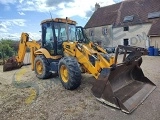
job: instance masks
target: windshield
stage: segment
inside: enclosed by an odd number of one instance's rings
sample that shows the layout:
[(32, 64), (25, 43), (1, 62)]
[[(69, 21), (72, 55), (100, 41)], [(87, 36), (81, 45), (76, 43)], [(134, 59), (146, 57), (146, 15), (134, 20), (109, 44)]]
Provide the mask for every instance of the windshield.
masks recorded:
[(76, 29), (75, 25), (68, 25), (69, 33), (69, 40), (74, 41), (76, 41)]
[(85, 31), (81, 26), (77, 26), (76, 29), (76, 34), (77, 34), (76, 38), (77, 40), (85, 43), (89, 43), (90, 41), (87, 36)]
[[(54, 23), (55, 33), (56, 36), (58, 41), (69, 41), (67, 40), (72, 41), (76, 41), (76, 37), (75, 30), (76, 30), (75, 25), (73, 25), (62, 23)], [(67, 35), (68, 33), (68, 37)]]

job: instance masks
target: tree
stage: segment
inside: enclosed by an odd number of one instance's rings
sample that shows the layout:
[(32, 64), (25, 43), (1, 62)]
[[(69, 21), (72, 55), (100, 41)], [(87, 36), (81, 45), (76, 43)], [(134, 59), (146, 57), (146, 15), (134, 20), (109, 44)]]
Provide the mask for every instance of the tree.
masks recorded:
[(17, 52), (18, 48), (17, 45), (18, 47), (17, 41), (10, 40), (6, 39), (1, 39), (0, 42), (0, 51), (4, 56), (4, 58), (7, 58), (13, 56), (16, 50)]

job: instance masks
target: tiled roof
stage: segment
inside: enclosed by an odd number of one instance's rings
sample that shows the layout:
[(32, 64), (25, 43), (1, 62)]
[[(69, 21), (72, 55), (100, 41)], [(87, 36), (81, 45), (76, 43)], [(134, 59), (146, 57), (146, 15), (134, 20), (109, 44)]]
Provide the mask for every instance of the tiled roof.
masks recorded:
[(85, 28), (96, 27), (98, 26), (109, 25), (115, 22), (115, 21), (117, 17), (117, 11), (119, 8), (121, 3), (117, 3), (119, 4), (116, 4), (105, 7), (98, 8), (98, 10), (94, 12), (90, 19), (85, 26)]
[[(157, 19), (160, 19), (160, 18), (154, 19), (148, 19), (148, 13), (156, 12), (160, 11), (160, 0), (127, 0), (120, 3), (104, 7), (100, 8), (96, 11), (93, 14), (90, 19), (85, 26), (85, 28), (89, 28), (101, 26), (105, 25), (109, 25), (114, 24), (114, 27), (122, 26), (139, 24), (144, 23), (153, 22), (153, 24), (150, 31), (149, 34), (153, 32), (151, 31), (155, 31), (155, 26), (154, 24), (156, 24), (156, 31), (158, 27), (159, 28), (160, 28), (160, 24), (154, 21), (157, 21)], [(134, 17), (132, 22), (130, 22), (124, 23), (123, 21), (125, 16), (130, 16), (133, 15)], [(158, 29), (159, 30), (160, 32), (160, 29)], [(156, 32), (157, 34), (157, 31)]]
[(160, 19), (158, 19), (154, 21), (148, 34), (150, 36), (160, 36)]

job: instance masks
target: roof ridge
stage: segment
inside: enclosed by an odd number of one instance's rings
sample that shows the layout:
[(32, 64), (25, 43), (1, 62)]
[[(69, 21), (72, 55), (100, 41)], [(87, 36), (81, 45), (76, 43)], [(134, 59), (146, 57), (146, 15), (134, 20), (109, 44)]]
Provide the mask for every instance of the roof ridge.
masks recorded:
[(123, 6), (124, 2), (122, 2), (117, 12), (117, 17), (116, 22), (117, 24), (119, 20), (120, 21), (121, 14), (121, 10)]

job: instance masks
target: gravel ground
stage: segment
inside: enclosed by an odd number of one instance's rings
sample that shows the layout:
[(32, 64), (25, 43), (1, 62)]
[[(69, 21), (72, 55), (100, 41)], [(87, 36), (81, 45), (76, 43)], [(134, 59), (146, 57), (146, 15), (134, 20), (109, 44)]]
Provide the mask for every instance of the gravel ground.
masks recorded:
[(95, 80), (91, 75), (83, 74), (83, 78), (81, 86), (77, 89), (73, 91), (65, 90), (62, 86), (58, 78), (52, 78), (44, 80), (41, 80), (37, 78), (33, 71), (31, 71), (30, 66), (25, 66), (18, 70), (2, 73), (2, 66), (0, 66), (0, 119), (3, 120), (8, 120), (6, 119), (15, 120), (19, 119), (26, 120), (30, 119), (35, 120), (69, 120), (73, 119), (84, 120), (88, 119), (89, 120), (101, 120), (105, 119), (110, 120), (160, 120), (160, 57), (154, 57), (144, 56), (143, 59), (142, 68), (146, 76), (157, 85), (157, 87), (144, 102), (144, 103), (137, 108), (132, 114), (126, 114), (118, 110), (100, 103), (95, 98), (92, 94), (90, 89)]

